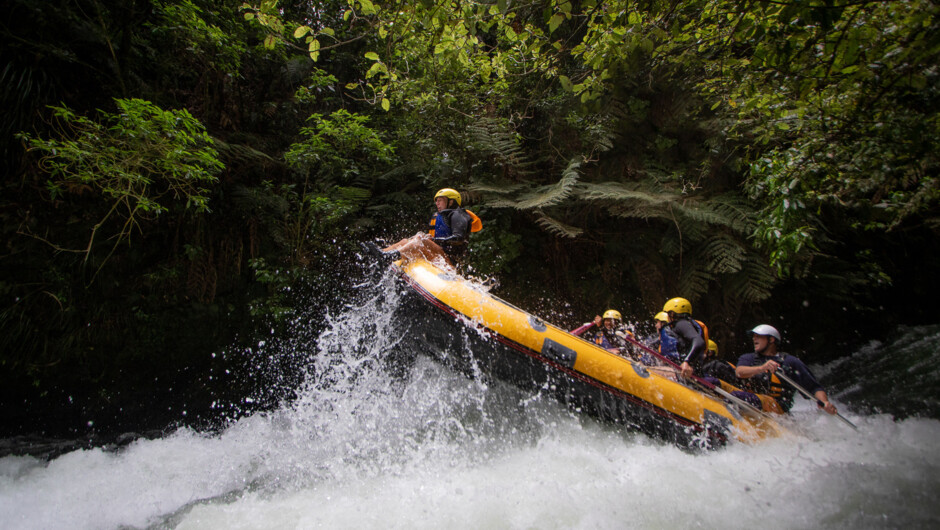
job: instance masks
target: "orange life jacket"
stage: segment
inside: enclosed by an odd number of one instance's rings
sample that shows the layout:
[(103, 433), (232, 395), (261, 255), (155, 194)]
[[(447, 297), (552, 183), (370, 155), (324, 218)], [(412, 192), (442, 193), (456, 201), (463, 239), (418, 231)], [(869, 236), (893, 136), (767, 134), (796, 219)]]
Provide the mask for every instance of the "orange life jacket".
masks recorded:
[[(470, 232), (472, 233), (479, 232), (482, 228), (482, 220), (474, 213), (467, 209), (463, 210), (471, 217)], [(431, 217), (430, 223), (430, 227), (429, 233), (432, 238), (435, 236), (435, 230), (434, 228), (436, 224), (437, 214)]]
[(707, 351), (707, 346), (709, 339), (709, 334), (707, 326), (701, 321), (699, 320), (695, 320), (700, 326), (702, 330), (703, 337), (705, 341), (706, 345), (706, 349)]

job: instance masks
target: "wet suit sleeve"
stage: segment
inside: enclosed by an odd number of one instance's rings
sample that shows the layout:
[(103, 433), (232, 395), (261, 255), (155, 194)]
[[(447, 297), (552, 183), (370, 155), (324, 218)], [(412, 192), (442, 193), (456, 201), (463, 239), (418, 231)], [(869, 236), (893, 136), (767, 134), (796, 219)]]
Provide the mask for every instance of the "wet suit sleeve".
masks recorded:
[(704, 339), (690, 322), (681, 319), (673, 328), (677, 336), (681, 338), (685, 344), (688, 344), (689, 350), (686, 352), (678, 352), (682, 362), (687, 362), (691, 365), (695, 365), (702, 360), (706, 345)]
[(756, 353), (748, 353), (740, 356), (736, 364), (739, 366), (756, 366), (758, 363), (755, 362), (756, 358)]
[(451, 217), (451, 227), (452, 233), (455, 239), (466, 240), (470, 232), (470, 227), (471, 219), (464, 209), (456, 209)]
[(571, 331), (570, 333), (577, 336), (580, 336), (595, 326), (596, 325), (592, 322), (583, 325)]
[(784, 358), (783, 363), (785, 373), (792, 378), (801, 386), (812, 394), (825, 389), (818, 381), (806, 365), (799, 359), (789, 355)]

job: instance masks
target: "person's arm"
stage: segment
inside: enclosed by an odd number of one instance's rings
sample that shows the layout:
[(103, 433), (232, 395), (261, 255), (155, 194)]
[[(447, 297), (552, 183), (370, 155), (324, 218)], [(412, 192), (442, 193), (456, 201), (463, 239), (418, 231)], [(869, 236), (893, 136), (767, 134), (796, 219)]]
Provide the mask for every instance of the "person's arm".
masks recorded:
[(757, 366), (742, 366), (740, 358), (735, 371), (736, 376), (743, 379), (747, 379), (764, 373), (773, 373), (779, 368), (779, 364), (773, 360), (769, 360)]
[(785, 362), (793, 373), (793, 377), (797, 383), (809, 392), (811, 392), (817, 401), (817, 405), (828, 413), (833, 415), (837, 413), (837, 409), (828, 399), (828, 394), (812, 373), (810, 369), (798, 358), (791, 356), (787, 356)]
[(595, 317), (593, 322), (586, 323), (572, 331), (570, 333), (577, 336), (580, 336), (593, 328), (599, 328), (601, 324), (602, 320), (599, 315)]
[(690, 344), (689, 351), (684, 353), (679, 351), (682, 361), (680, 367), (680, 371), (684, 377), (690, 377), (694, 371), (692, 366), (699, 360), (707, 346), (703, 338), (697, 331), (692, 324), (687, 321), (683, 320), (676, 324), (674, 328), (675, 332), (686, 340)]
[(470, 225), (472, 220), (465, 210), (461, 209), (457, 209), (451, 217), (451, 227), (452, 233), (455, 239), (466, 240), (470, 232)]
[(580, 336), (595, 325), (592, 323), (587, 323), (569, 332), (576, 336)]
[(814, 395), (818, 401), (822, 403), (821, 407), (818, 402), (817, 405), (818, 406), (828, 413), (834, 416), (837, 412), (837, 409), (828, 399), (827, 393), (823, 390), (817, 390)]

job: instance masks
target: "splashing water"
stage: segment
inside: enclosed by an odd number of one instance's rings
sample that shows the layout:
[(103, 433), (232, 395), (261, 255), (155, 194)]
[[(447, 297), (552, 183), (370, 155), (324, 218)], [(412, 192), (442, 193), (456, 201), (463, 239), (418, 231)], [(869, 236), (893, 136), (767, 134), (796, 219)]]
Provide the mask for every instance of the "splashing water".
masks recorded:
[(12, 456), (0, 459), (0, 523), (5, 528), (353, 528), (481, 528), (658, 528), (691, 526), (745, 528), (938, 527), (940, 515), (933, 498), (940, 489), (940, 458), (933, 444), (940, 434), (940, 421), (923, 417), (895, 421), (887, 414), (847, 415), (860, 429), (856, 433), (799, 398), (793, 415), (804, 434), (751, 446), (736, 444), (711, 453), (691, 453), (627, 430), (581, 417), (545, 398), (484, 378), (470, 380), (422, 356), (407, 361), (407, 369), (387, 361), (407, 323), (393, 321), (399, 294), (391, 276), (386, 276), (376, 294), (330, 318), (328, 329), (309, 344), (311, 364), (297, 398), (273, 411), (242, 418), (215, 435), (183, 429), (157, 440), (137, 440), (116, 451), (92, 449), (74, 451), (50, 460)]

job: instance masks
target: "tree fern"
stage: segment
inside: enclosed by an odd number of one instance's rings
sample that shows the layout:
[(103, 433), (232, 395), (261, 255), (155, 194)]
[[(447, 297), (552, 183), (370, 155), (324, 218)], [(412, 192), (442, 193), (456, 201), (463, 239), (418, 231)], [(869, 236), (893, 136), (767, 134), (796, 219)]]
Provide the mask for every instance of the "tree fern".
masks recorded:
[(252, 162), (259, 162), (261, 163), (274, 162), (274, 158), (265, 153), (243, 144), (234, 144), (223, 141), (213, 136), (214, 145), (224, 162), (228, 163), (237, 162), (244, 165), (248, 165)]
[(677, 293), (683, 297), (692, 300), (698, 299), (708, 291), (709, 284), (716, 276), (702, 264), (693, 260), (689, 263), (683, 266), (677, 287)]
[(747, 257), (746, 250), (739, 242), (729, 235), (719, 233), (703, 242), (696, 254), (696, 261), (714, 274), (728, 274), (740, 271)]
[(556, 205), (568, 198), (580, 177), (578, 170), (581, 162), (576, 159), (572, 159), (562, 174), (562, 178), (556, 183), (552, 185), (538, 187), (534, 190), (519, 197), (519, 201), (515, 204), (515, 208), (522, 210), (541, 208)]
[(644, 182), (603, 182), (601, 183), (581, 183), (578, 187), (577, 194), (578, 198), (589, 200), (622, 201), (636, 201), (645, 205), (660, 207), (668, 203), (674, 202), (682, 197), (678, 193), (653, 189)]
[(723, 283), (725, 294), (742, 302), (759, 302), (769, 298), (772, 290), (779, 280), (774, 271), (762, 260), (751, 256), (741, 262), (742, 267), (740, 271), (729, 278)]
[(466, 187), (467, 190), (487, 194), (492, 194), (505, 195), (515, 193), (524, 188), (524, 184), (518, 183), (502, 183), (477, 181)]
[(334, 188), (334, 194), (337, 199), (348, 202), (354, 205), (361, 205), (371, 200), (372, 194), (369, 189), (354, 187), (342, 187), (338, 186)]
[(570, 226), (550, 217), (542, 211), (536, 211), (536, 223), (549, 232), (560, 237), (569, 238), (573, 238), (577, 237), (583, 233), (583, 229)]
[(672, 207), (680, 214), (698, 222), (707, 224), (725, 226), (739, 233), (750, 233), (753, 224), (747, 215), (746, 211), (739, 206), (740, 200), (729, 194), (705, 199), (698, 198), (672, 202)]
[(467, 133), (469, 137), (471, 148), (481, 151), (487, 155), (493, 157), (496, 165), (514, 168), (518, 171), (523, 172), (533, 164), (523, 149), (517, 135), (510, 129), (507, 121), (494, 118), (485, 117), (467, 127)]

